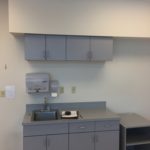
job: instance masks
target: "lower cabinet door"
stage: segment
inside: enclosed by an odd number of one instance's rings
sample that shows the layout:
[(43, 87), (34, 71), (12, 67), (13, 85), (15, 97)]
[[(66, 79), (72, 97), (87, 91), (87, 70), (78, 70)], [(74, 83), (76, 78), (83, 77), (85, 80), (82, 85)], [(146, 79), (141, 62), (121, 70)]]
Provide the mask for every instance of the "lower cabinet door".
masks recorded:
[(47, 140), (46, 142), (46, 136), (34, 136), (32, 137), (24, 137), (23, 140), (23, 150), (46, 150), (46, 144)]
[(95, 135), (95, 150), (119, 150), (119, 131), (106, 131), (102, 132), (96, 132)]
[(86, 133), (77, 133), (69, 134), (69, 150), (94, 150), (94, 132), (90, 132)]
[(62, 134), (58, 135), (51, 135), (47, 136), (47, 150), (68, 150), (68, 134)]

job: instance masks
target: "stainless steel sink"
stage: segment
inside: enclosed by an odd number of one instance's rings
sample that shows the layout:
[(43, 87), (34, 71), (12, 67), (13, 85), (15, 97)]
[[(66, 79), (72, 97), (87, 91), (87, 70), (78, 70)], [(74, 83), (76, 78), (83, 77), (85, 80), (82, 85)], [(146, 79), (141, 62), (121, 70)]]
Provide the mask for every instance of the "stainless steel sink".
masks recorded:
[(52, 111), (46, 110), (37, 110), (33, 112), (33, 121), (44, 121), (53, 120), (57, 120), (58, 118), (58, 112), (56, 110)]

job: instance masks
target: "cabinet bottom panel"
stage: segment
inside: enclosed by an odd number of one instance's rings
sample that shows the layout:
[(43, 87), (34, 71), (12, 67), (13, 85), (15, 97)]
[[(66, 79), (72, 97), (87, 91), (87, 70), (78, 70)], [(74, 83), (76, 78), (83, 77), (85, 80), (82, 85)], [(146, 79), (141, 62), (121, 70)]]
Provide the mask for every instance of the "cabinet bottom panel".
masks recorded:
[(146, 144), (142, 145), (130, 146), (127, 147), (127, 150), (150, 150), (150, 144)]

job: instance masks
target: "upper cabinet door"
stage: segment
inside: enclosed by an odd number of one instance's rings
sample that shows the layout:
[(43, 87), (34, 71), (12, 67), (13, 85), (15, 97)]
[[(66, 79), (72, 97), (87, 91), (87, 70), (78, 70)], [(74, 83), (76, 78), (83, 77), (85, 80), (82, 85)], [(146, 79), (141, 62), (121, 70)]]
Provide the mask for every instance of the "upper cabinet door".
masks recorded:
[(66, 49), (65, 43), (66, 45), (66, 40), (65, 36), (57, 35), (59, 36), (52, 35), (48, 35), (50, 36), (46, 36), (46, 59), (49, 60), (65, 60), (66, 56), (66, 52), (65, 47)]
[(26, 34), (25, 37), (25, 58), (28, 60), (45, 60), (45, 36), (43, 35), (36, 35)]
[(113, 39), (111, 38), (93, 37), (91, 37), (91, 61), (101, 61), (110, 60), (112, 59), (113, 45)]
[(89, 60), (90, 43), (90, 38), (86, 36), (87, 37), (83, 36), (68, 36), (67, 39), (67, 46), (66, 44), (67, 52), (67, 60), (79, 60), (83, 61), (85, 60)]

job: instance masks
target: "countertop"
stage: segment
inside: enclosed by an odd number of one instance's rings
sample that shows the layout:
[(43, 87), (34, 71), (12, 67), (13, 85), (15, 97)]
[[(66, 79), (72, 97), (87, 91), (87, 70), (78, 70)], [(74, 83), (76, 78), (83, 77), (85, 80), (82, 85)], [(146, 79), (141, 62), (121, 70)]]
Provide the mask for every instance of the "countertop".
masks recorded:
[(135, 113), (122, 113), (124, 114), (119, 114), (120, 118), (120, 121), (121, 125), (122, 125), (126, 128), (132, 128), (145, 127), (149, 127), (150, 125), (150, 120), (148, 120), (141, 116)]
[(107, 109), (79, 109), (79, 111), (80, 117), (77, 119), (60, 119), (56, 120), (44, 121), (33, 121), (32, 118), (32, 114), (31, 112), (27, 112), (24, 117), (23, 124), (24, 125), (38, 125), (43, 124), (60, 123), (69, 123), (73, 122), (90, 121), (95, 121), (112, 120), (118, 120), (119, 122), (120, 117), (118, 115)]

